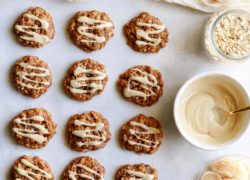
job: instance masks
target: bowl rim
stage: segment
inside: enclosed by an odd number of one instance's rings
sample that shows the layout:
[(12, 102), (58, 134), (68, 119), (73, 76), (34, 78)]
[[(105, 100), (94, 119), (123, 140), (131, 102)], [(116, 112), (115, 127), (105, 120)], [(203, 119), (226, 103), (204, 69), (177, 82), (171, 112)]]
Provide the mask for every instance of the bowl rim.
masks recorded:
[(177, 120), (177, 106), (182, 94), (187, 88), (191, 84), (196, 81), (205, 77), (211, 77), (222, 76), (230, 80), (240, 88), (248, 103), (250, 103), (250, 96), (248, 92), (246, 87), (236, 78), (228, 74), (223, 72), (213, 71), (208, 71), (210, 72), (205, 72), (197, 74), (188, 79), (179, 89), (176, 96), (174, 101), (173, 112), (175, 124), (179, 132), (184, 139), (191, 144), (196, 147), (203, 150), (211, 150), (209, 151), (219, 150), (223, 149), (239, 141), (247, 132), (250, 125), (250, 113), (248, 116), (249, 119), (245, 127), (240, 134), (229, 142), (226, 143), (218, 146), (202, 144), (195, 140), (190, 136), (185, 135), (184, 132), (185, 131), (181, 126), (180, 124), (181, 120)]

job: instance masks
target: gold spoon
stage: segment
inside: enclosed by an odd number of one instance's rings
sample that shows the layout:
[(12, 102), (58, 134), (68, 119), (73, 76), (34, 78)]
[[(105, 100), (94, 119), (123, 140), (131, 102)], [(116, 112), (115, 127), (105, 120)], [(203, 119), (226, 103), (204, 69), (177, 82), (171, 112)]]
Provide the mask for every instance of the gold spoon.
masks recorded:
[(228, 112), (226, 116), (227, 118), (226, 119), (230, 118), (228, 117), (237, 113), (243, 112), (249, 110), (250, 110), (250, 106), (249, 106), (236, 110)]

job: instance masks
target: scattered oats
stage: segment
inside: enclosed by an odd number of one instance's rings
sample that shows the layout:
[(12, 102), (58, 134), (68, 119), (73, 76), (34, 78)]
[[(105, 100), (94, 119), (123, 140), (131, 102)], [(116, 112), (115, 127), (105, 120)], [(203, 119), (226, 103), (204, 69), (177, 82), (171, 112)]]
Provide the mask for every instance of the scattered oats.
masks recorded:
[(239, 58), (247, 56), (250, 52), (250, 19), (245, 15), (234, 14), (230, 14), (221, 18), (215, 26), (214, 37), (218, 47), (225, 55), (234, 58)]

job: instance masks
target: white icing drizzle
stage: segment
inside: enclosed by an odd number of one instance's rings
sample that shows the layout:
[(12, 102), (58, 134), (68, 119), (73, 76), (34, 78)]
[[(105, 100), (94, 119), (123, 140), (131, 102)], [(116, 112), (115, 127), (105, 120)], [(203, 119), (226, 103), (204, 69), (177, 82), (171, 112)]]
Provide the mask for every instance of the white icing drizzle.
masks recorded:
[(21, 32), (25, 33), (26, 35), (27, 36), (23, 36), (18, 37), (24, 40), (31, 41), (33, 41), (39, 43), (43, 45), (49, 43), (51, 39), (46, 35), (40, 34), (36, 32), (33, 31), (39, 29), (47, 31), (49, 27), (49, 22), (47, 20), (43, 19), (40, 18), (34, 15), (25, 13), (27, 14), (22, 15), (24, 16), (22, 17), (26, 17), (34, 21), (38, 21), (40, 24), (40, 26), (34, 25), (34, 26), (16, 25), (15, 28), (16, 29)]
[[(143, 71), (137, 68), (136, 68), (132, 71), (139, 72), (142, 76), (143, 74), (143, 77), (136, 75), (133, 76), (128, 79), (128, 84), (126, 88), (125, 88), (123, 92), (125, 97), (133, 97), (137, 96), (142, 97), (145, 99), (150, 96), (156, 95), (154, 94), (156, 93), (147, 86), (149, 86), (155, 88), (160, 89), (160, 86), (158, 84), (157, 78), (153, 75)], [(134, 90), (130, 88), (132, 81), (135, 81), (141, 83), (143, 88), (149, 92), (147, 95), (146, 93), (136, 90)], [(152, 82), (150, 81), (149, 80), (149, 79), (153, 81)]]
[[(104, 136), (102, 131), (101, 131), (104, 127), (105, 126), (104, 123), (94, 123), (92, 124), (80, 121), (81, 120), (75, 120), (74, 123), (77, 126), (82, 126), (89, 127), (92, 129), (77, 130), (73, 131), (72, 134), (78, 137), (83, 138), (88, 138), (92, 139), (91, 141), (81, 142), (82, 141), (77, 142), (77, 145), (80, 146), (87, 146), (92, 145), (97, 146), (101, 144), (106, 141), (106, 137)], [(93, 132), (100, 132), (102, 134), (101, 136), (95, 135), (94, 136)]]
[[(134, 178), (129, 178), (129, 180), (153, 180), (155, 176), (152, 174), (147, 174), (137, 171), (130, 170), (126, 170), (127, 173), (131, 175), (136, 176), (135, 178), (133, 177)], [(137, 177), (139, 178), (136, 178)]]
[[(70, 171), (68, 171), (69, 175), (69, 178), (72, 180), (77, 180), (77, 176), (88, 179), (93, 180), (97, 180), (91, 176), (90, 176), (86, 174), (80, 174), (76, 172)], [(104, 180), (104, 179), (99, 173), (92, 169), (84, 165), (80, 164), (76, 164), (76, 168), (79, 168), (84, 170), (89, 173), (93, 174), (99, 177), (101, 179), (99, 180)]]
[(142, 45), (146, 45), (155, 46), (159, 44), (160, 44), (161, 40), (161, 38), (153, 38), (149, 36), (152, 35), (158, 34), (164, 31), (165, 27), (165, 25), (151, 24), (141, 22), (137, 22), (137, 26), (141, 26), (152, 27), (156, 29), (156, 30), (149, 31), (149, 30), (146, 31), (142, 29), (138, 29), (136, 30), (136, 34), (138, 37), (142, 37), (145, 40), (149, 42), (146, 42), (141, 40), (137, 40), (136, 43), (138, 46)]
[[(85, 36), (91, 40), (87, 40), (85, 39), (81, 40), (81, 42), (92, 43), (92, 42), (97, 43), (102, 43), (106, 41), (106, 40), (105, 36), (98, 36), (92, 33), (87, 32), (88, 30), (92, 30), (99, 29), (109, 28), (113, 27), (113, 26), (112, 22), (108, 22), (100, 20), (93, 19), (85, 16), (82, 16), (78, 18), (77, 21), (84, 24), (77, 29), (78, 33)], [(89, 26), (90, 25), (92, 26)]]
[(148, 135), (159, 134), (160, 132), (160, 130), (152, 127), (149, 127), (142, 123), (134, 122), (136, 121), (132, 121), (131, 120), (130, 125), (140, 127), (144, 129), (146, 131), (139, 131), (131, 129), (129, 129), (130, 134), (134, 136), (139, 140), (145, 143), (139, 143), (135, 141), (131, 140), (128, 140), (128, 143), (131, 145), (137, 145), (143, 147), (147, 149), (157, 146), (159, 143), (159, 141), (154, 141), (148, 140), (144, 138), (143, 138), (139, 135)]
[[(21, 159), (21, 163), (27, 167), (33, 169), (31, 170), (26, 169), (28, 170), (26, 170), (20, 167), (18, 167), (16, 166), (15, 168), (18, 173), (19, 174), (25, 177), (29, 180), (37, 180), (30, 175), (32, 175), (40, 178), (51, 179), (53, 176), (49, 173), (45, 171), (42, 169), (41, 169), (29, 161), (25, 159)], [(39, 173), (36, 172), (38, 171)]]
[[(41, 116), (31, 116), (33, 117), (25, 118), (17, 118), (13, 121), (19, 125), (21, 125), (33, 127), (33, 129), (32, 130), (28, 129), (26, 129), (23, 127), (19, 128), (15, 128), (15, 127), (12, 129), (15, 133), (24, 137), (29, 138), (36, 141), (37, 143), (41, 144), (47, 140), (43, 135), (48, 134), (49, 134), (49, 132), (44, 125), (35, 122), (31, 123), (26, 122), (30, 120), (41, 122), (45, 121), (43, 120), (45, 119)], [(41, 134), (38, 134), (39, 133)]]
[[(41, 84), (45, 86), (49, 86), (50, 84), (51, 83), (47, 80), (45, 81), (41, 81), (33, 80), (29, 77), (46, 77), (50, 76), (50, 72), (49, 69), (40, 67), (38, 67), (30, 65), (27, 63), (22, 62), (22, 63), (19, 64), (19, 66), (26, 70), (36, 70), (41, 71), (40, 73), (34, 72), (26, 72), (22, 71), (17, 73), (18, 77), (21, 79), (26, 81), (25, 83), (20, 81), (18, 81), (18, 83), (21, 87), (31, 89), (40, 90), (38, 89), (43, 89), (43, 87), (39, 87), (38, 85), (42, 85)], [(34, 86), (33, 84), (34, 82)]]
[[(75, 94), (94, 93), (99, 90), (103, 89), (104, 85), (100, 82), (103, 80), (107, 77), (107, 74), (103, 72), (97, 70), (89, 69), (85, 69), (81, 67), (77, 67), (75, 71), (74, 70), (74, 75), (77, 76), (81, 74), (85, 74), (85, 76), (83, 78), (82, 76), (78, 77), (77, 78), (70, 81), (70, 85), (71, 87), (70, 89), (71, 93)], [(85, 82), (88, 81), (93, 81), (95, 82), (87, 83)], [(86, 75), (91, 75), (91, 77), (89, 76)], [(86, 89), (87, 88), (89, 89)]]

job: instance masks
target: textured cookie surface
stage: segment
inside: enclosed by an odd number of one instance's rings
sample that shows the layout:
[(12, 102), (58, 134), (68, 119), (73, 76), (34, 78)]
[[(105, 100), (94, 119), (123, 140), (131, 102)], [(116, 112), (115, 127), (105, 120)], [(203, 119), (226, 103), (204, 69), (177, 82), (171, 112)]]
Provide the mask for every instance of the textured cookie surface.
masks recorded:
[(104, 167), (96, 160), (92, 158), (87, 156), (82, 156), (84, 157), (79, 157), (73, 160), (66, 168), (63, 174), (62, 180), (82, 180), (84, 179), (102, 180), (104, 179), (105, 171)]
[(157, 102), (162, 95), (163, 93), (163, 87), (164, 83), (161, 76), (160, 72), (156, 70), (149, 66), (136, 66), (132, 68), (131, 68), (124, 73), (120, 75), (119, 79), (117, 84), (118, 88), (126, 99), (139, 105), (144, 106), (150, 106)]
[(93, 10), (94, 11), (81, 11), (75, 14), (70, 21), (68, 29), (68, 32), (73, 43), (84, 51), (89, 52), (101, 49), (105, 46), (107, 42), (113, 35), (114, 25), (109, 16), (109, 15), (104, 12), (101, 12)]
[(157, 120), (152, 117), (147, 117), (142, 114), (140, 114), (133, 118), (122, 126), (120, 134), (120, 139), (122, 147), (128, 150), (133, 151), (137, 153), (142, 153), (151, 154), (155, 152), (160, 146), (162, 142), (163, 136), (163, 131), (161, 126), (158, 120)]
[(68, 71), (68, 72), (64, 80), (64, 88), (68, 95), (73, 98), (79, 101), (86, 101), (92, 99), (95, 95), (100, 94), (103, 90), (108, 80), (108, 76), (106, 72), (106, 69), (104, 65), (96, 61), (89, 59), (84, 59), (86, 60), (79, 61), (73, 64)]
[(124, 32), (127, 38), (127, 42), (129, 46), (135, 50), (140, 52), (147, 53), (154, 53), (158, 52), (161, 48), (165, 47), (168, 41), (168, 32), (166, 28), (159, 19), (153, 16), (146, 12), (142, 12), (140, 15), (134, 18), (128, 23), (124, 26)]
[(37, 57), (33, 56), (25, 56), (18, 60), (15, 64), (12, 69), (12, 77), (15, 87), (22, 93), (33, 98), (37, 98), (44, 94), (52, 84), (52, 77), (48, 64)]
[(152, 180), (158, 180), (158, 174), (157, 170), (153, 167), (149, 165), (141, 163), (142, 164), (129, 165), (125, 165), (119, 168), (119, 169), (116, 174), (116, 180), (128, 180), (135, 179)]
[(109, 130), (109, 124), (107, 120), (100, 113), (92, 111), (88, 112), (86, 112), (82, 114), (77, 114), (72, 116), (69, 121), (67, 127), (67, 133), (66, 131), (68, 142), (71, 148), (77, 151), (84, 152), (91, 150), (95, 150), (101, 148), (103, 148), (109, 141), (111, 137), (111, 134)]
[(36, 8), (30, 8), (26, 11), (15, 21), (14, 26), (14, 32), (20, 44), (24, 46), (34, 48), (38, 48), (42, 47), (46, 44), (47, 44), (53, 39), (55, 34), (55, 30), (52, 18), (50, 14), (45, 10), (39, 7), (34, 7)]
[(11, 179), (14, 180), (54, 180), (54, 177), (48, 164), (38, 156), (31, 157), (27, 156), (21, 156), (20, 158), (16, 160), (12, 168), (11, 173)]
[(31, 109), (25, 110), (16, 116), (11, 122), (11, 128), (15, 138), (18, 143), (29, 148), (36, 149), (46, 146), (50, 139), (54, 136), (56, 127), (56, 125), (53, 121), (51, 115), (47, 110), (39, 108), (33, 108), (35, 109)]

